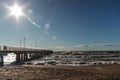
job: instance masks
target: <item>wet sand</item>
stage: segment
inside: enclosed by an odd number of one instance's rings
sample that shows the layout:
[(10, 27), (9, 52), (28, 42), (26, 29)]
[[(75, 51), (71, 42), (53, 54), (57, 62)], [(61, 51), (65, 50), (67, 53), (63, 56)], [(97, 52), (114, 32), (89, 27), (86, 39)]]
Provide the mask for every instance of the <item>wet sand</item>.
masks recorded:
[(108, 65), (104, 66), (93, 66), (79, 67), (75, 66), (77, 67), (65, 66), (18, 66), (4, 67), (0, 68), (0, 80), (120, 80), (120, 65)]

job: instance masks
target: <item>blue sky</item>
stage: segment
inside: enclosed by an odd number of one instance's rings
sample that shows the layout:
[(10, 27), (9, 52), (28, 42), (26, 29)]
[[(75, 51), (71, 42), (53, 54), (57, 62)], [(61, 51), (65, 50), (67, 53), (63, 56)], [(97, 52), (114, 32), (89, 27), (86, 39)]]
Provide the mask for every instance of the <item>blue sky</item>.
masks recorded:
[[(31, 42), (34, 47), (36, 40), (39, 47), (43, 47), (64, 48), (72, 48), (84, 50), (91, 49), (119, 49), (120, 47), (119, 45), (120, 41), (120, 4), (119, 6), (120, 2), (119, 0), (0, 0), (0, 44), (3, 45), (8, 45), (19, 46), (20, 42), (21, 39), (23, 45), (23, 39), (25, 36), (26, 40), (26, 46), (31, 46)], [(5, 6), (5, 5), (12, 6), (16, 1), (20, 6), (24, 6), (23, 11), (26, 14), (27, 18), (21, 15), (17, 21), (14, 16), (7, 16), (11, 13), (9, 11)]]

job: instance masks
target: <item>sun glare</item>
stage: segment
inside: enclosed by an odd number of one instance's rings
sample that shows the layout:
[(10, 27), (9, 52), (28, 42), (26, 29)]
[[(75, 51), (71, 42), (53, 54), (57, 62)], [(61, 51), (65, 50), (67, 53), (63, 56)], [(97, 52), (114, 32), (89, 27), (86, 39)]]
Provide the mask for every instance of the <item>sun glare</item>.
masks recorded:
[(15, 5), (11, 7), (7, 7), (9, 8), (11, 12), (10, 15), (12, 15), (16, 17), (17, 18), (18, 18), (23, 15), (25, 14), (22, 12), (22, 7), (21, 7), (16, 4)]

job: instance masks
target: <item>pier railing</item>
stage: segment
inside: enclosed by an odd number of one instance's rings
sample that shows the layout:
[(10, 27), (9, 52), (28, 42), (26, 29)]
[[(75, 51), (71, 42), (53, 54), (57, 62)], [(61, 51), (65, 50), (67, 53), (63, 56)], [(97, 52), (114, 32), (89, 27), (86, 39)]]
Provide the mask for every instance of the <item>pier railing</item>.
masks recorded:
[(47, 49), (32, 48), (31, 48), (25, 47), (27, 48), (22, 47), (18, 47), (6, 46), (0, 46), (0, 51), (51, 51)]

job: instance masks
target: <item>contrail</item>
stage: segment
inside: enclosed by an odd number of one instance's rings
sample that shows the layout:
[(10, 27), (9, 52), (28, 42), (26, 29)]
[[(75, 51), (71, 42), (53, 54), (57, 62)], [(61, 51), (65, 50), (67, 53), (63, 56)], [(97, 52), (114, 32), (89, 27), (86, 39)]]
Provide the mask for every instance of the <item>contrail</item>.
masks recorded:
[(40, 28), (40, 26), (35, 22), (31, 19), (27, 17), (26, 18), (26, 19), (38, 28)]

